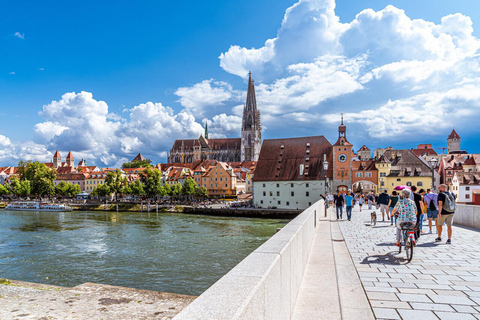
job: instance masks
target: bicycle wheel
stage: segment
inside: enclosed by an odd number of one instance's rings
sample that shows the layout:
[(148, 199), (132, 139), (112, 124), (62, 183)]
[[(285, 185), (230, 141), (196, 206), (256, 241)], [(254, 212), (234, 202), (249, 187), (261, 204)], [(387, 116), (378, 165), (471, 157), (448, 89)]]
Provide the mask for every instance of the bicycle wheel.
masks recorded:
[(405, 236), (403, 230), (402, 232), (402, 236), (401, 241), (399, 247), (399, 251), (398, 253), (400, 254), (402, 250), (403, 240)]
[(406, 254), (408, 262), (412, 262), (411, 261), (413, 257), (413, 244), (411, 240), (412, 239), (407, 239), (407, 241), (405, 247)]

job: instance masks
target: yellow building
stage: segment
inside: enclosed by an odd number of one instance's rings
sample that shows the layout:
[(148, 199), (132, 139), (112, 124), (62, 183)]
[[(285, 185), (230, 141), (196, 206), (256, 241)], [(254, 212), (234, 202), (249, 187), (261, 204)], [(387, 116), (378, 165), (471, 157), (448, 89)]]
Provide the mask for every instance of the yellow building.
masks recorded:
[(105, 183), (105, 179), (107, 176), (107, 172), (93, 172), (89, 174), (88, 174), (85, 179), (85, 191), (89, 193), (90, 193), (96, 188), (100, 185), (102, 185)]
[(415, 185), (420, 189), (427, 189), (432, 187), (432, 172), (426, 161), (418, 157), (410, 150), (386, 150), (376, 161), (375, 165), (378, 170), (378, 180), (379, 192), (388, 191), (386, 192), (391, 193), (395, 187), (400, 185), (411, 186)]

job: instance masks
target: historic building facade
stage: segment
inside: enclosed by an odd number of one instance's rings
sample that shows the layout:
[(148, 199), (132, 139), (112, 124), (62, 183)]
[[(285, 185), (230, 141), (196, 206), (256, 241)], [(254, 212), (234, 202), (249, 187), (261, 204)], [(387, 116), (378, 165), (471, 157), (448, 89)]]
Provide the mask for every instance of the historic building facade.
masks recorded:
[(336, 143), (333, 146), (333, 182), (331, 192), (345, 192), (352, 187), (352, 163), (353, 155), (352, 151), (353, 145), (349, 143), (346, 137), (346, 127), (343, 122), (343, 113), (342, 115), (341, 124), (338, 129), (339, 136)]
[(168, 154), (168, 163), (191, 163), (195, 161), (214, 160), (224, 162), (257, 161), (260, 153), (261, 143), (261, 132), (260, 113), (257, 108), (254, 83), (249, 73), (247, 97), (243, 112), (241, 132), (241, 138), (209, 139), (208, 132), (208, 122), (205, 123), (205, 133), (197, 139), (190, 139), (176, 140)]
[[(306, 209), (321, 198), (319, 197), (329, 191), (329, 182), (332, 178), (332, 144), (323, 136), (306, 137), (281, 139), (270, 139), (264, 141), (253, 179), (253, 201), (255, 206), (264, 208), (271, 207), (286, 209)], [(329, 164), (326, 171), (324, 167), (325, 162)]]

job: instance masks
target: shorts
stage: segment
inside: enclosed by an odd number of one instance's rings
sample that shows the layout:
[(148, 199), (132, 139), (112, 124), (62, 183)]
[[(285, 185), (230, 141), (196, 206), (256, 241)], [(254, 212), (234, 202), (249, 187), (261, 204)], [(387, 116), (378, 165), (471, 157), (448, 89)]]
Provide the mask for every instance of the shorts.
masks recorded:
[(384, 204), (380, 204), (381, 211), (382, 213), (386, 213), (390, 210), (388, 210), (388, 206)]
[(451, 214), (441, 215), (441, 217), (439, 217), (437, 221), (437, 225), (442, 226), (444, 222), (445, 224), (446, 222), (447, 226), (452, 226), (453, 220), (454, 213)]
[(438, 210), (433, 210), (427, 209), (427, 215), (428, 219), (437, 219), (438, 217)]

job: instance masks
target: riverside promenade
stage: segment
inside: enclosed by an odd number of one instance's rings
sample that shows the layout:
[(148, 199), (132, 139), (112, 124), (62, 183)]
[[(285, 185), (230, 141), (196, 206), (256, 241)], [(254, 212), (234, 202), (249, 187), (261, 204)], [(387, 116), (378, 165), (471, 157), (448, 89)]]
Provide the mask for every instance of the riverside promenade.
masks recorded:
[[(446, 244), (446, 227), (440, 243), (435, 243), (435, 228), (432, 234), (423, 234), (414, 250), (413, 260), (408, 264), (405, 259), (405, 253), (398, 254), (398, 249), (395, 245), (395, 228), (388, 221), (383, 222), (378, 209), (377, 212), (377, 226), (370, 226), (370, 211), (364, 207), (362, 212), (355, 208), (352, 215), (352, 221), (346, 221), (345, 212), (342, 221), (331, 223), (339, 226), (352, 260), (375, 316), (378, 319), (480, 319), (480, 230), (454, 226), (451, 246)], [(424, 222), (423, 231), (428, 232), (428, 223)], [(336, 237), (332, 235), (332, 243), (335, 244)], [(352, 305), (351, 301), (346, 301), (345, 306)], [(328, 210), (333, 219), (333, 209)], [(313, 247), (312, 252), (322, 249)], [(297, 306), (303, 302), (297, 300)]]

